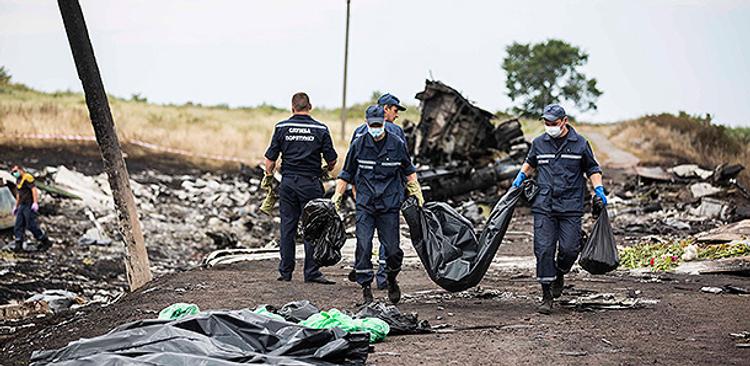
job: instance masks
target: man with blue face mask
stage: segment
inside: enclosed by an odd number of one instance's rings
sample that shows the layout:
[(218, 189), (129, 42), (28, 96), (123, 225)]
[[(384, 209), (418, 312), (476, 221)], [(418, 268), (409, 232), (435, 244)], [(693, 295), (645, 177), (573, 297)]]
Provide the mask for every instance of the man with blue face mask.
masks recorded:
[(534, 251), (536, 258), (537, 280), (542, 284), (543, 300), (538, 309), (540, 313), (547, 314), (551, 312), (553, 299), (561, 296), (564, 284), (564, 276), (576, 261), (581, 249), (581, 218), (583, 214), (584, 198), (586, 187), (584, 175), (588, 177), (591, 182), (598, 200), (604, 207), (608, 202), (602, 182), (602, 171), (594, 156), (590, 144), (569, 125), (565, 110), (556, 103), (545, 107), (541, 120), (544, 122), (545, 133), (534, 139), (525, 162), (513, 183), (518, 188), (525, 179), (536, 171), (537, 175), (536, 179), (540, 189), (532, 204), (532, 212), (534, 216)]
[[(399, 116), (399, 111), (405, 111), (407, 107), (401, 106), (399, 98), (389, 93), (386, 93), (379, 97), (377, 102), (379, 106), (383, 107), (385, 121), (384, 126), (387, 132), (397, 136), (406, 142), (407, 140), (403, 129), (395, 123)], [(385, 270), (386, 264), (385, 249), (382, 243), (379, 248), (379, 264), (376, 276), (376, 285), (379, 290), (384, 290), (387, 286), (387, 282)], [(352, 136), (350, 144), (358, 137), (368, 133), (368, 128), (367, 123), (364, 123), (356, 128)], [(354, 282), (355, 275), (350, 273), (350, 279)], [(356, 196), (356, 189), (353, 191)]]
[[(48, 237), (39, 227), (37, 222), (39, 194), (34, 182), (35, 180), (32, 175), (24, 171), (22, 167), (16, 165), (12, 167), (11, 173), (16, 179), (16, 206), (12, 212), (16, 218), (14, 229), (15, 240), (11, 245), (11, 250), (18, 251), (24, 250), (29, 251), (45, 251), (51, 247), (51, 243)], [(35, 238), (40, 244), (38, 247), (25, 244), (25, 234), (26, 230), (31, 231)]]
[(384, 249), (386, 266), (385, 270), (389, 300), (393, 303), (399, 303), (401, 295), (397, 280), (397, 276), (400, 271), (404, 252), (400, 249), (399, 228), (400, 207), (403, 201), (405, 188), (409, 195), (416, 196), (420, 206), (424, 201), (420, 187), (417, 180), (416, 169), (411, 162), (404, 140), (387, 130), (385, 126), (383, 106), (369, 106), (366, 112), (367, 133), (356, 138), (349, 148), (343, 169), (339, 175), (334, 196), (331, 198), (338, 210), (347, 184), (352, 184), (356, 191), (356, 227), (357, 247), (355, 253), (355, 281), (362, 286), (364, 304), (374, 301), (371, 286), (374, 277), (372, 261), (372, 240), (376, 229), (379, 240)]

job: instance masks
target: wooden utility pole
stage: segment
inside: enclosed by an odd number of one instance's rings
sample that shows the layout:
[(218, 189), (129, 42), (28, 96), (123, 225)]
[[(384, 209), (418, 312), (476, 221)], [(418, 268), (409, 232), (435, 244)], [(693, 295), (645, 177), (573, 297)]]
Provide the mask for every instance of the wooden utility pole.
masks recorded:
[(343, 85), (342, 105), (341, 116), (341, 137), (342, 141), (346, 141), (346, 132), (345, 128), (346, 126), (347, 112), (346, 107), (347, 85), (348, 54), (349, 38), (350, 4), (351, 0), (347, 0), (346, 22), (345, 39), (345, 55), (344, 62)]
[(125, 262), (128, 283), (131, 291), (139, 288), (152, 279), (148, 257), (134, 199), (129, 182), (129, 177), (116, 132), (107, 97), (102, 81), (81, 8), (78, 0), (57, 0), (60, 10), (79, 78), (82, 83), (91, 120), (113, 196), (119, 223), (119, 229), (126, 246)]

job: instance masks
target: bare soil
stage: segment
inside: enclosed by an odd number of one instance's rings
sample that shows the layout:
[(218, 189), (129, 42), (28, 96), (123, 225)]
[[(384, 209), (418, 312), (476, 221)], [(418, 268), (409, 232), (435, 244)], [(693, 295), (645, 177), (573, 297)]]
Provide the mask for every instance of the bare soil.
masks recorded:
[[(649, 305), (642, 309), (581, 312), (557, 306), (553, 314), (548, 316), (537, 314), (538, 286), (529, 273), (487, 273), (480, 290), (451, 295), (437, 288), (419, 266), (410, 266), (400, 276), (403, 290), (409, 295), (399, 307), (402, 311), (416, 312), (433, 325), (448, 324), (443, 333), (391, 337), (376, 346), (367, 363), (401, 365), (428, 364), (515, 364), (544, 365), (577, 364), (614, 365), (671, 364), (713, 364), (748, 365), (750, 350), (737, 348), (729, 333), (750, 330), (750, 318), (747, 314), (750, 297), (742, 295), (702, 293), (701, 286), (722, 286), (728, 284), (750, 287), (750, 278), (727, 276), (667, 276), (639, 278), (632, 277), (572, 275), (566, 293), (584, 289), (600, 292), (618, 292), (636, 291), (640, 297), (660, 300), (659, 304)], [(345, 279), (347, 270), (340, 265), (325, 272), (339, 284), (331, 286), (303, 283), (299, 277), (288, 283), (275, 282), (277, 260), (242, 263), (210, 270), (193, 270), (164, 276), (106, 308), (91, 306), (43, 319), (46, 326), (20, 332), (1, 347), (2, 365), (25, 365), (32, 351), (58, 348), (80, 338), (100, 335), (125, 322), (156, 317), (159, 310), (175, 302), (194, 302), (202, 309), (234, 309), (267, 304), (281, 305), (292, 300), (308, 299), (321, 308), (355, 309), (360, 296), (359, 288)], [(385, 292), (378, 291), (375, 296), (385, 298)]]

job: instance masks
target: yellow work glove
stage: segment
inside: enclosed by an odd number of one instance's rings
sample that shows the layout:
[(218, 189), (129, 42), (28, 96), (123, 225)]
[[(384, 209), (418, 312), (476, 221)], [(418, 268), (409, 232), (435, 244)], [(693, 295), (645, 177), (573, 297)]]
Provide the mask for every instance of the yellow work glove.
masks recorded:
[(266, 214), (270, 216), (273, 208), (278, 199), (278, 195), (272, 190), (269, 189), (261, 205), (260, 210), (261, 212)]
[(274, 178), (273, 174), (269, 174), (271, 175), (264, 175), (264, 176), (260, 184), (260, 188), (264, 190), (268, 191), (272, 190), (274, 182)]
[(411, 181), (407, 182), (406, 186), (407, 192), (409, 196), (414, 196), (417, 198), (418, 204), (421, 208), (425, 202), (421, 187), (418, 181), (414, 180), (415, 181)]
[(323, 165), (321, 178), (325, 181), (331, 180), (335, 180), (336, 178), (332, 169), (329, 170), (329, 166), (327, 163)]
[(343, 201), (343, 194), (338, 192), (335, 192), (331, 198), (332, 203), (333, 203), (335, 208), (337, 212), (340, 211), (340, 208)]

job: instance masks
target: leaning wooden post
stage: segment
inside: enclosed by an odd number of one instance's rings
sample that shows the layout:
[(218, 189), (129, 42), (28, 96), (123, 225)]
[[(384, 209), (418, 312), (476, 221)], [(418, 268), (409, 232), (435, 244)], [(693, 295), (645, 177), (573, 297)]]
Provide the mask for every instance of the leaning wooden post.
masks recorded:
[(131, 292), (152, 280), (148, 257), (134, 199), (129, 182), (129, 177), (116, 132), (107, 97), (101, 78), (81, 8), (77, 0), (58, 0), (59, 6), (79, 78), (82, 83), (91, 120), (110, 185), (119, 222), (119, 229), (126, 245), (125, 263), (128, 282)]

